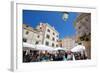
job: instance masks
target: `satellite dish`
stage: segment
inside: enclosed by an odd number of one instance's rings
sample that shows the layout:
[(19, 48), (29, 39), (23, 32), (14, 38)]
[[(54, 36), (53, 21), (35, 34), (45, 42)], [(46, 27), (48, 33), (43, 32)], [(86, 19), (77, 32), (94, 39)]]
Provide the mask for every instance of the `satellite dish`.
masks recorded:
[(67, 21), (69, 13), (67, 12), (63, 12), (62, 20), (63, 19), (65, 21)]

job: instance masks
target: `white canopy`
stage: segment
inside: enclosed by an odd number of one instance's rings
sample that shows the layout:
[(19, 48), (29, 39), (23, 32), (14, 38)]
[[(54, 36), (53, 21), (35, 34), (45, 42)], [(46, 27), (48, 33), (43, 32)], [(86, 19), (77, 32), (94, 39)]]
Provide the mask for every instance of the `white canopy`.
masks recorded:
[(44, 45), (36, 45), (36, 49), (39, 50), (44, 50), (53, 51), (54, 49), (54, 48)]
[(58, 48), (55, 48), (55, 50), (67, 50), (65, 49), (60, 47), (56, 47)]
[(27, 43), (23, 43), (23, 47), (34, 48), (35, 48), (35, 45)]
[(53, 48), (48, 46), (42, 45), (35, 45), (27, 43), (23, 43), (23, 47), (25, 47), (37, 50), (46, 50), (51, 51), (55, 49)]
[(80, 52), (85, 50), (85, 46), (81, 45), (79, 45), (71, 49), (72, 52)]
[(23, 47), (27, 47), (35, 50), (44, 50), (51, 51), (64, 50), (68, 50), (60, 47), (56, 48), (55, 48), (44, 45), (35, 45), (27, 43), (23, 43)]

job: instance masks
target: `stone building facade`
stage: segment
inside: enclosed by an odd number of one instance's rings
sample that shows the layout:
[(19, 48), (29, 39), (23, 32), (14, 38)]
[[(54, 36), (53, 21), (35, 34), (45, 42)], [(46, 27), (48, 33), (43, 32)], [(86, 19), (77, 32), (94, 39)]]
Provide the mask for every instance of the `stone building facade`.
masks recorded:
[(75, 27), (75, 28), (77, 32), (76, 36), (77, 36), (76, 42), (82, 42), (82, 44), (86, 47), (86, 51), (89, 59), (91, 59), (91, 13), (80, 13), (80, 14), (75, 21), (75, 25), (74, 23)]

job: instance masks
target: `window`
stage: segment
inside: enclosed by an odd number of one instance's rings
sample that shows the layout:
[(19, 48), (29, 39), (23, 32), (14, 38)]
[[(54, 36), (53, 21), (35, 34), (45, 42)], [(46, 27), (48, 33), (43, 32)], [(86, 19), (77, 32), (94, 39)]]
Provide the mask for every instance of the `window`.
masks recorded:
[(58, 47), (58, 45), (55, 46)]
[(79, 26), (79, 29), (81, 29), (81, 26)]
[(60, 47), (62, 47), (62, 44), (60, 44)]
[(55, 35), (54, 31), (53, 34), (54, 35)]
[(49, 44), (49, 42), (45, 41), (47, 42), (44, 44), (48, 46)]
[(47, 29), (48, 32), (51, 32), (49, 31), (51, 30)]
[(49, 40), (50, 37), (47, 33), (46, 38), (48, 38)]
[(58, 35), (55, 36), (58, 37)]
[(42, 29), (42, 27), (39, 28)]
[(57, 41), (60, 42), (62, 42), (62, 40)]
[(52, 43), (52, 47), (54, 47), (54, 43)]
[(38, 35), (37, 37), (39, 38), (41, 36)]
[(55, 38), (53, 36), (52, 40), (55, 41)]
[(60, 42), (58, 40), (55, 41)]
[(26, 34), (30, 33), (28, 32), (30, 31), (26, 31)]
[(89, 38), (84, 39), (87, 41), (89, 41)]
[(25, 38), (23, 38), (23, 42), (27, 42), (27, 39)]
[(39, 44), (39, 42), (37, 40), (35, 44)]
[(29, 27), (27, 24), (26, 27)]

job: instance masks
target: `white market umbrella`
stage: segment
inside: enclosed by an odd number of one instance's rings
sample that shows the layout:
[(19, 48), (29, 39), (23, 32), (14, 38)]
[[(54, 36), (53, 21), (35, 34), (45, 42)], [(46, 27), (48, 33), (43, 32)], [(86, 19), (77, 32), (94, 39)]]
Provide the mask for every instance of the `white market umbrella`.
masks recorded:
[(27, 43), (23, 43), (23, 47), (34, 48), (35, 48), (35, 45)]
[(85, 47), (81, 45), (79, 45), (71, 49), (72, 52), (80, 52), (85, 50)]
[(53, 51), (54, 49), (54, 48), (44, 45), (36, 45), (35, 49), (36, 48), (38, 50), (42, 50)]
[(58, 47), (56, 48), (54, 49), (56, 50), (66, 50), (64, 48)]

